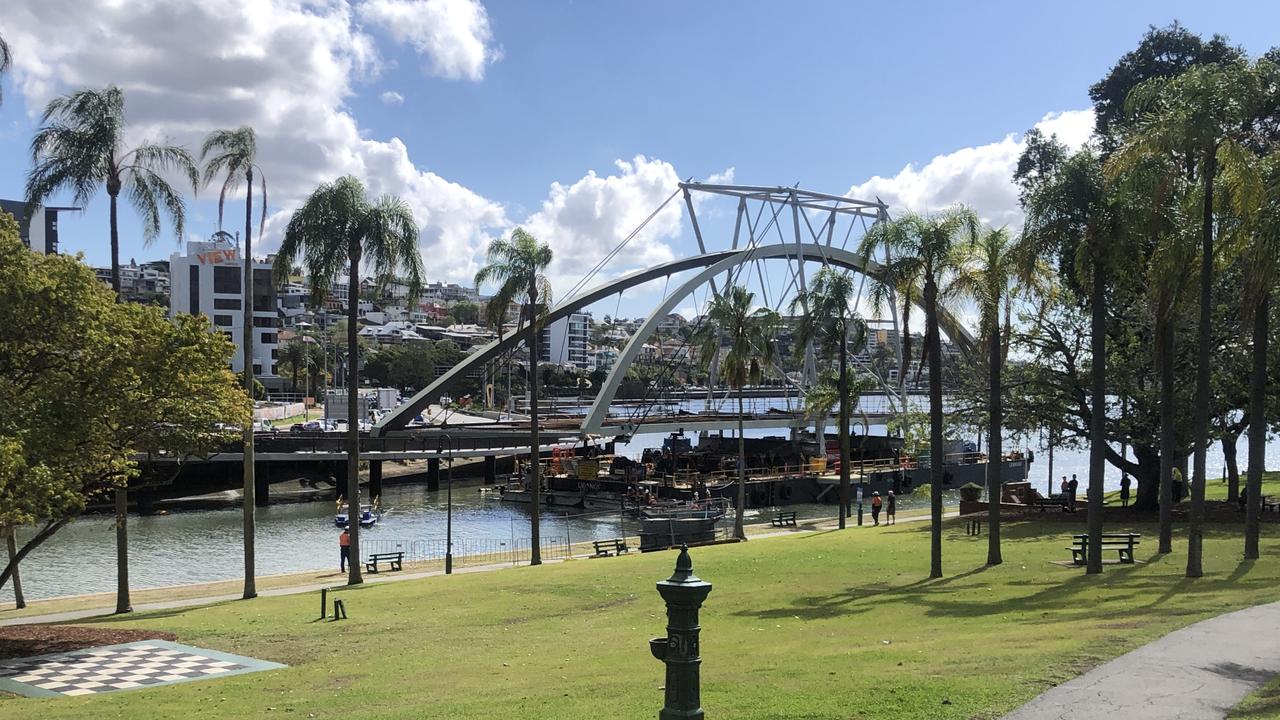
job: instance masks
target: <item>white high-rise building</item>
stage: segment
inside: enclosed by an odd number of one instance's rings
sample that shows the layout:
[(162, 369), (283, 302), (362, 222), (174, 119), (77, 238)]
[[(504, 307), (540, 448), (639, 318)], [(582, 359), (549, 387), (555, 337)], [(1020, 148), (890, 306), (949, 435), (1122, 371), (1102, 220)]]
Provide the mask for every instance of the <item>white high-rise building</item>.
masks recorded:
[[(187, 242), (186, 255), (175, 253), (170, 257), (170, 315), (175, 316), (180, 313), (203, 314), (210, 318), (211, 329), (225, 333), (237, 349), (230, 368), (238, 373), (244, 370), (243, 353), (240, 349), (243, 323), (243, 265), (239, 246), (228, 242), (206, 241)], [(253, 355), (255, 374), (267, 389), (278, 387), (282, 381), (277, 377), (278, 329), (280, 324), (271, 264), (267, 262), (253, 262), (253, 305), (255, 333)]]
[(540, 360), (566, 366), (572, 366), (585, 370), (591, 369), (591, 361), (588, 355), (587, 348), (590, 337), (591, 314), (587, 312), (576, 312), (554, 322), (542, 331), (540, 341)]

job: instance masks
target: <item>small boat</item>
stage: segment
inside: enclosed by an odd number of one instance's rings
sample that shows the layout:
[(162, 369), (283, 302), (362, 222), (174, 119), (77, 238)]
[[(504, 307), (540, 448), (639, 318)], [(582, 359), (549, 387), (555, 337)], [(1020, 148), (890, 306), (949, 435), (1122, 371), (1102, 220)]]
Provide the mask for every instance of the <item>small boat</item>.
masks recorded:
[[(375, 505), (362, 505), (360, 510), (359, 525), (363, 528), (369, 528), (377, 524), (382, 516), (382, 511)], [(334, 517), (334, 523), (338, 528), (347, 527), (349, 523), (349, 506), (345, 503), (340, 505), (337, 512)]]

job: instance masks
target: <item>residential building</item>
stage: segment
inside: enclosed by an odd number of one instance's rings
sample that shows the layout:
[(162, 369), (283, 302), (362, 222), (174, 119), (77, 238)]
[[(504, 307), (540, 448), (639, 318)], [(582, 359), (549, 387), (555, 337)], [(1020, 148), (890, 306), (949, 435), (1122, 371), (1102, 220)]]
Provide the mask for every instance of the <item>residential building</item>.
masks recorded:
[[(186, 254), (172, 253), (169, 263), (171, 271), (170, 316), (181, 313), (202, 314), (210, 318), (211, 329), (225, 333), (238, 350), (232, 357), (231, 369), (238, 373), (244, 370), (243, 352), (239, 351), (243, 325), (243, 263), (240, 248), (233, 243), (217, 241), (193, 241), (186, 244)], [(266, 262), (254, 260), (252, 298), (255, 333), (252, 369), (267, 389), (279, 387), (282, 381), (277, 377), (278, 333), (280, 324), (271, 263), (269, 257)]]
[(541, 332), (539, 356), (541, 361), (587, 370), (591, 367), (587, 352), (587, 347), (590, 335), (591, 316), (589, 312), (575, 312), (552, 323)]
[(77, 211), (81, 208), (69, 207), (41, 207), (31, 216), (27, 215), (25, 202), (18, 200), (0, 200), (0, 212), (10, 213), (18, 221), (20, 238), (27, 247), (42, 254), (55, 254), (59, 253), (58, 230), (59, 213), (66, 211)]

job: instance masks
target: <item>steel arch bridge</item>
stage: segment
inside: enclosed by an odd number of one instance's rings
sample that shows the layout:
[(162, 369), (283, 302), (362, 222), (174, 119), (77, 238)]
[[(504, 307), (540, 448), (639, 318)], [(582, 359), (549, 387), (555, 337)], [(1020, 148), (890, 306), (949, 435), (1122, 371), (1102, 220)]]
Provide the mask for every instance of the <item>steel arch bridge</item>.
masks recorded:
[[(627, 371), (664, 318), (704, 284), (717, 293), (716, 277), (724, 275), (731, 280), (753, 263), (759, 271), (759, 261), (786, 261), (791, 271), (791, 288), (805, 291), (805, 261), (843, 268), (873, 278), (882, 271), (882, 265), (846, 247), (856, 223), (878, 222), (888, 218), (888, 207), (879, 200), (872, 202), (789, 187), (719, 185), (685, 182), (607, 257), (612, 257), (673, 199), (682, 194), (700, 253), (614, 278), (572, 295), (551, 308), (540, 321), (546, 326), (595, 303), (646, 283), (691, 271), (697, 272), (664, 297), (626, 344), (576, 432), (583, 437), (606, 430), (607, 412)], [(480, 347), (378, 422), (371, 433), (376, 436), (403, 431), (415, 416), (458, 384), (465, 376), (523, 345), (523, 333), (513, 333)], [(708, 251), (697, 216), (692, 192), (737, 197), (738, 204), (730, 248)], [(974, 337), (949, 313), (939, 308), (940, 328), (968, 355), (975, 347)], [(849, 226), (841, 244), (836, 244), (837, 231), (842, 221)], [(789, 218), (791, 230), (785, 234), (781, 227)], [(896, 313), (891, 312), (895, 329), (897, 325)], [(638, 428), (624, 428), (629, 435)], [(782, 217), (789, 208), (790, 218)]]

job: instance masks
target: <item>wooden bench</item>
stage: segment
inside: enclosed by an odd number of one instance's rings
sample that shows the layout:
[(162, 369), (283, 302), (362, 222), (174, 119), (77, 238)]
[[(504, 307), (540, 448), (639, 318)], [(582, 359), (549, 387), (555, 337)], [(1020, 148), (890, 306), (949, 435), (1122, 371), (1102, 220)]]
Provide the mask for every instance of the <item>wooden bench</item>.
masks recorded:
[[(1121, 563), (1130, 564), (1134, 563), (1134, 547), (1140, 543), (1139, 538), (1142, 536), (1138, 533), (1102, 533), (1102, 538), (1101, 551), (1113, 550), (1117, 551)], [(1087, 560), (1088, 534), (1078, 534), (1073, 536), (1073, 545), (1067, 549), (1072, 552), (1074, 565), (1085, 565)]]
[(1069, 505), (1068, 501), (1060, 498), (1048, 498), (1040, 497), (1032, 499), (1030, 506), (1042, 512), (1050, 508), (1056, 508), (1066, 512)]
[(619, 555), (625, 553), (629, 553), (629, 549), (624, 539), (597, 540), (593, 541), (594, 551), (593, 557), (608, 557), (612, 555)]
[(779, 512), (771, 519), (771, 525), (775, 527), (797, 526), (797, 512)]
[(379, 562), (387, 562), (391, 571), (398, 571), (402, 570), (403, 552), (391, 552), (389, 553), (375, 553), (370, 555), (365, 563), (368, 572), (376, 574), (379, 570)]

